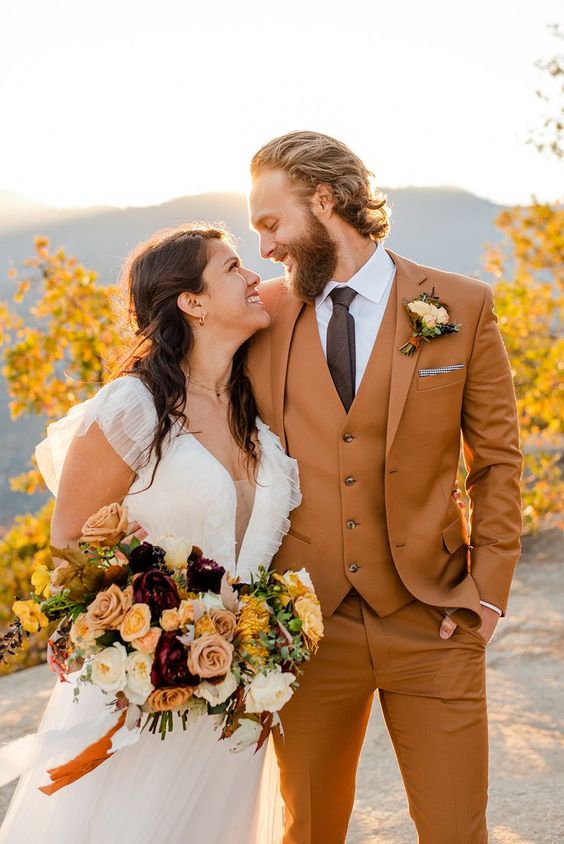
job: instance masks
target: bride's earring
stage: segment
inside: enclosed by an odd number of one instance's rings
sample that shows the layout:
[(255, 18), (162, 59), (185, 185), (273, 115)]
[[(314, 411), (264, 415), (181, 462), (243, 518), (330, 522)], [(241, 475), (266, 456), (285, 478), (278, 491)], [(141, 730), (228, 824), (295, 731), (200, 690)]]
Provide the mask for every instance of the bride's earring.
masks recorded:
[(203, 315), (199, 318), (199, 322), (200, 326), (204, 327), (206, 317)]

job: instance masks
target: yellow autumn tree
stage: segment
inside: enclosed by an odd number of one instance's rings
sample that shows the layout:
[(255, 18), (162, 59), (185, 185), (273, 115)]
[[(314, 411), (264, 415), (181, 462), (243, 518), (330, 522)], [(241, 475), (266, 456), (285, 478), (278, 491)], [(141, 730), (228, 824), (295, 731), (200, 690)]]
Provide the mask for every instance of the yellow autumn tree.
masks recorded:
[[(564, 364), (564, 340), (562, 329), (564, 274), (564, 210), (560, 203), (549, 204), (533, 201), (530, 206), (512, 208), (501, 213), (496, 221), (506, 237), (501, 245), (488, 251), (486, 264), (497, 280), (495, 286), (496, 311), (513, 370), (525, 463), (523, 478), (524, 516), (526, 528), (536, 529), (543, 514), (563, 512), (564, 487), (560, 465), (564, 443), (562, 421), (564, 417), (563, 386)], [(530, 139), (540, 153), (561, 160), (563, 156), (564, 104), (564, 56), (556, 56), (546, 63), (538, 63), (547, 77), (548, 92), (539, 90), (538, 95), (547, 106), (547, 114), (540, 128)], [(553, 26), (555, 37), (563, 38), (559, 29)]]
[[(90, 397), (109, 376), (118, 359), (123, 356), (126, 341), (125, 322), (120, 317), (116, 287), (100, 285), (95, 272), (86, 269), (62, 250), (52, 252), (47, 238), (36, 238), (34, 257), (24, 263), (23, 273), (13, 270), (9, 273), (14, 284), (13, 303), (0, 303), (0, 344), (3, 348), (4, 364), (3, 370), (9, 395), (11, 416), (15, 420), (23, 414), (41, 414), (49, 422), (64, 415), (71, 406)], [(48, 555), (49, 533), (52, 505), (51, 501), (36, 513), (19, 516), (0, 541), (0, 627), (5, 627), (11, 616), (11, 606), (14, 596), (26, 597), (33, 565), (44, 561)], [(12, 668), (33, 664), (41, 659), (45, 649), (46, 636), (36, 636), (18, 659), (12, 660)], [(12, 489), (32, 494), (44, 487), (39, 471), (33, 466), (28, 472), (11, 480)], [(31, 301), (26, 313), (24, 305)]]

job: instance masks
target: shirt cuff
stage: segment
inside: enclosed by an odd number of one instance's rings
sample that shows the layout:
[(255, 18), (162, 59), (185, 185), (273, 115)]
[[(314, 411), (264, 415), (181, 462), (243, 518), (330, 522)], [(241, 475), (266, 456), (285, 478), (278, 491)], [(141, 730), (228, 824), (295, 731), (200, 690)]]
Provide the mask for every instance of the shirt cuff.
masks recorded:
[(502, 610), (497, 607), (496, 606), (484, 601), (480, 600), (480, 603), (484, 606), (488, 607), (496, 612), (501, 616), (502, 616)]

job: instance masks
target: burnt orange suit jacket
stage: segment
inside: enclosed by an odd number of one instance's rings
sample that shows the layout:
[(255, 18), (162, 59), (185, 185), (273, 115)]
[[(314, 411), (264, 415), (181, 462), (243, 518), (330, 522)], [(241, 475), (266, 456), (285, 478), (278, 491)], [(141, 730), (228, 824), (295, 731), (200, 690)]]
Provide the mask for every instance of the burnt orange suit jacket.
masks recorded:
[[(385, 503), (388, 536), (397, 572), (412, 595), (428, 604), (470, 609), (470, 625), (475, 626), (481, 599), (506, 610), (512, 576), (520, 551), (521, 520), (520, 479), (522, 466), (513, 382), (507, 354), (498, 328), (491, 287), (483, 281), (419, 265), (387, 250), (396, 266), (395, 334), (390, 377), (390, 397), (387, 412)], [(304, 305), (287, 288), (281, 278), (260, 285), (260, 295), (273, 320), (271, 326), (254, 337), (249, 351), (248, 368), (261, 417), (286, 444), (284, 405), (288, 358), (294, 327)], [(433, 339), (408, 357), (398, 351), (411, 335), (411, 324), (403, 303), (433, 290), (447, 306), (451, 322), (462, 323), (459, 333)], [(450, 494), (460, 458), (461, 436), (467, 470), (466, 488), (470, 499), (470, 537), (462, 517), (444, 524), (444, 507), (435, 507), (439, 487), (443, 502)], [(321, 507), (319, 524), (301, 524), (300, 507), (292, 515), (292, 528), (311, 537), (308, 565), (318, 583), (321, 577), (330, 589), (332, 570), (326, 561), (315, 560), (316, 533), (324, 531)], [(464, 363), (464, 367), (429, 377), (422, 376), (419, 371), (454, 364)], [(442, 535), (446, 556), (436, 557), (430, 551)], [(323, 416), (323, 407), (312, 407), (312, 418)], [(468, 554), (460, 555), (460, 543), (466, 543)], [(308, 489), (315, 489), (315, 478), (308, 478)], [(325, 491), (320, 488), (315, 493), (322, 502)], [(370, 442), (364, 444), (369, 460)], [(284, 568), (289, 567), (283, 552)]]

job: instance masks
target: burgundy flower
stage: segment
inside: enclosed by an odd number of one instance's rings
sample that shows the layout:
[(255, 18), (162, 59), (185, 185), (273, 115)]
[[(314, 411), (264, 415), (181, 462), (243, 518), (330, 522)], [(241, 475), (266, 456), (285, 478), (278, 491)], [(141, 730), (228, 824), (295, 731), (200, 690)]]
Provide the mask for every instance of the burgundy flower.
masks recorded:
[(184, 645), (179, 641), (175, 632), (162, 632), (158, 642), (151, 672), (151, 681), (155, 688), (175, 686), (195, 686), (200, 682), (200, 678), (194, 675), (189, 671), (187, 661), (187, 651)]
[(153, 619), (158, 620), (165, 609), (177, 608), (180, 604), (180, 599), (177, 587), (172, 577), (159, 570), (152, 569), (136, 577), (133, 584), (135, 603), (146, 603), (150, 608)]
[(164, 563), (165, 551), (158, 546), (154, 546), (147, 542), (143, 542), (131, 551), (129, 557), (129, 565), (134, 573), (145, 572), (157, 568), (162, 567)]
[(225, 569), (214, 561), (203, 557), (189, 563), (187, 570), (187, 587), (190, 592), (210, 592), (220, 593), (221, 579), (225, 573)]

